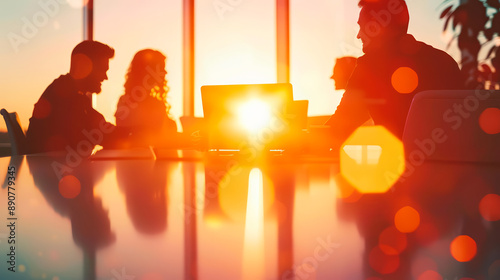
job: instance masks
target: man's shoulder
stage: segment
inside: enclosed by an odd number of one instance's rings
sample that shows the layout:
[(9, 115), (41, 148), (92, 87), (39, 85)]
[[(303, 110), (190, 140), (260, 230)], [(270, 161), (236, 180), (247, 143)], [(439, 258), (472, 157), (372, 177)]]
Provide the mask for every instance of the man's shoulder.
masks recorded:
[(75, 89), (74, 82), (71, 77), (67, 74), (65, 75), (61, 75), (52, 82), (45, 90), (42, 95), (42, 97), (49, 98), (61, 98), (65, 96), (68, 94), (76, 91)]
[(415, 44), (417, 44), (418, 53), (422, 56), (426, 57), (437, 62), (438, 61), (446, 61), (450, 63), (456, 64), (456, 61), (446, 52), (442, 50), (420, 41), (415, 40)]
[(428, 76), (433, 77), (434, 81), (433, 88), (437, 89), (438, 88), (461, 88), (462, 86), (461, 72), (457, 62), (446, 52), (425, 43), (418, 41), (417, 42), (420, 46), (419, 51), (416, 58), (421, 68), (428, 72)]
[(451, 59), (451, 56), (446, 52), (433, 46), (420, 41), (417, 41), (418, 43), (422, 45), (421, 50), (425, 53), (429, 53), (436, 56), (443, 57), (450, 57)]

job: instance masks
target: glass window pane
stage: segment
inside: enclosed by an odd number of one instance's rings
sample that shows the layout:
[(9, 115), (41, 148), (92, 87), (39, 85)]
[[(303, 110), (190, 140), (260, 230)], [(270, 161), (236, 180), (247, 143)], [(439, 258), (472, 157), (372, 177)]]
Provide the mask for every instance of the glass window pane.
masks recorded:
[(309, 99), (309, 109), (308, 114), (312, 116), (321, 115), (332, 115), (340, 100), (344, 91), (336, 91), (331, 77), (335, 59), (342, 56), (358, 56), (362, 54), (360, 44), (356, 38), (358, 9), (356, 1), (315, 1), (314, 3), (297, 0), (290, 0), (290, 8), (291, 66), (290, 71), (291, 81), (293, 85), (295, 99)]
[(137, 51), (147, 48), (155, 49), (163, 53), (167, 58), (166, 65), (168, 85), (170, 89), (167, 100), (171, 106), (170, 115), (177, 120), (182, 114), (182, 5), (182, 0), (148, 0), (144, 1), (126, 0), (96, 0), (94, 6), (94, 39), (109, 45), (115, 49), (115, 56), (110, 62), (110, 68), (108, 72), (108, 81), (103, 82), (102, 93), (98, 95), (96, 107), (98, 111), (102, 113), (108, 121), (115, 123), (115, 114), (118, 100), (124, 92), (125, 76), (133, 57)]
[(200, 87), (204, 85), (215, 84), (276, 83), (276, 28), (275, 19), (276, 15), (275, 2), (266, 0), (241, 1), (229, 0), (197, 0), (195, 10), (196, 23), (195, 40), (195, 116), (202, 116), (202, 109)]
[[(37, 1), (20, 0), (16, 1), (0, 1), (0, 36), (4, 39), (0, 40), (0, 60), (2, 64), (0, 71), (2, 90), (0, 96), (1, 106), (9, 111), (16, 111), (19, 115), (22, 128), (27, 129), (34, 105), (48, 85), (62, 74), (69, 73), (70, 55), (73, 47), (82, 40), (82, 11), (80, 2), (61, 0), (45, 0)], [(0, 130), (6, 130), (5, 124), (2, 119), (0, 126)]]
[[(363, 55), (360, 40), (356, 38), (359, 29), (357, 24), (358, 16), (360, 10), (356, 1), (347, 0), (319, 1), (310, 2), (298, 0), (290, 0), (291, 74), (291, 79), (294, 89), (294, 95), (296, 99), (309, 99), (309, 115), (330, 115), (334, 113), (343, 95), (344, 90), (335, 90), (334, 83), (330, 78), (336, 58), (344, 56), (353, 56), (357, 57)], [(446, 49), (446, 45), (451, 38), (450, 34), (442, 32), (444, 22), (438, 18), (443, 8), (442, 1), (419, 1), (407, 0), (407, 4), (410, 12), (410, 20), (409, 33), (414, 35), (416, 39), (448, 52), (456, 59), (460, 59), (454, 44), (450, 49)]]

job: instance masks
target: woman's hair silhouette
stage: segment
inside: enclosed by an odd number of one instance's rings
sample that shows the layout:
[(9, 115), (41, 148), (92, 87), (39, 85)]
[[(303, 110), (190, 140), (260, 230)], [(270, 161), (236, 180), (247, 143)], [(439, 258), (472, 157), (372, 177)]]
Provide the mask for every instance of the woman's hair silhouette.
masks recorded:
[(166, 77), (167, 71), (165, 70), (166, 56), (159, 51), (150, 49), (145, 49), (137, 52), (134, 56), (127, 71), (125, 78), (124, 93), (119, 99), (115, 115), (116, 119), (116, 125), (128, 131), (133, 138), (137, 140), (137, 144), (142, 145), (152, 145), (156, 146), (164, 143), (173, 141), (172, 137), (177, 131), (177, 127), (176, 122), (170, 117), (170, 105), (167, 100), (167, 95), (169, 91)]
[(126, 80), (124, 85), (125, 89), (125, 95), (129, 95), (132, 94), (133, 90), (138, 90), (140, 88), (144, 89), (149, 95), (157, 99), (165, 104), (167, 109), (167, 115), (171, 107), (167, 100), (167, 95), (169, 91), (169, 88), (167, 84), (168, 80), (166, 78), (167, 71), (165, 69), (166, 56), (159, 51), (151, 49), (144, 49), (137, 52), (132, 60), (126, 75)]

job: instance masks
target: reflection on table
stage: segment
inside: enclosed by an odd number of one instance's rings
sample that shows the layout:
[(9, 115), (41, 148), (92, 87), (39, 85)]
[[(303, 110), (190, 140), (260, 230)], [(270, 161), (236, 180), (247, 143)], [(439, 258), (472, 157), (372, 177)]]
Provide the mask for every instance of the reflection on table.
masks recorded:
[[(76, 164), (64, 156), (33, 155), (0, 159), (0, 168), (6, 170), (9, 165), (17, 165), (16, 190), (18, 223), (17, 272), (7, 274), (6, 268), (0, 271), (1, 279), (60, 279), (320, 279), (498, 279), (500, 272), (498, 183), (500, 179), (500, 165), (439, 162), (427, 162), (416, 168), (411, 175), (401, 179), (387, 192), (378, 194), (360, 194), (339, 172), (338, 162), (315, 158), (276, 154), (252, 161), (246, 161), (234, 154), (205, 154), (201, 157), (184, 156), (182, 151), (171, 151), (162, 159), (131, 158), (125, 159), (85, 159)], [(7, 246), (3, 241), (0, 245), (3, 253)], [(2, 196), (7, 194), (7, 188), (1, 188)]]

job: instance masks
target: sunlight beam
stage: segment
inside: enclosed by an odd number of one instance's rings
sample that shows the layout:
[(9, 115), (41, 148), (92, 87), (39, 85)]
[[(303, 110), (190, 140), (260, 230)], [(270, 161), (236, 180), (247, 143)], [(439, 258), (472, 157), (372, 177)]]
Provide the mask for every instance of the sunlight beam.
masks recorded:
[(265, 257), (264, 242), (263, 238), (264, 234), (264, 218), (263, 183), (263, 176), (261, 170), (257, 168), (250, 170), (249, 179), (247, 206), (245, 225), (243, 260), (243, 264), (242, 279), (264, 279), (265, 267)]

